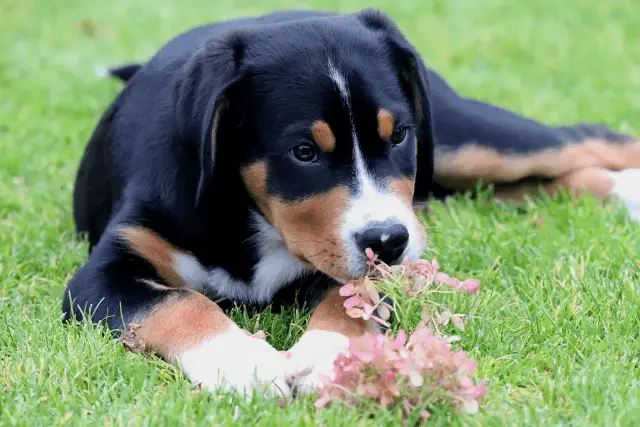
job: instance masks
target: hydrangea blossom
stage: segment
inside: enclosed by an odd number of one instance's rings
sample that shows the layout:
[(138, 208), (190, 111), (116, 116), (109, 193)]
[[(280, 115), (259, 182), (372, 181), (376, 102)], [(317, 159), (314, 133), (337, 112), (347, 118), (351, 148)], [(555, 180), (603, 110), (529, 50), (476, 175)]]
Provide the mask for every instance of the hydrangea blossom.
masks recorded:
[[(487, 391), (484, 380), (476, 384), (470, 376), (476, 372), (476, 362), (461, 351), (452, 351), (451, 344), (441, 337), (434, 335), (426, 328), (417, 329), (409, 338), (402, 329), (395, 338), (387, 334), (368, 334), (352, 340), (348, 351), (340, 354), (334, 363), (334, 380), (326, 378), (315, 406), (320, 408), (335, 400), (345, 401), (355, 406), (362, 397), (372, 399), (381, 405), (400, 404), (406, 414), (417, 408), (442, 404), (450, 404), (455, 409), (472, 414), (477, 412)], [(422, 417), (427, 418), (429, 414), (427, 408), (422, 411)]]
[[(400, 275), (410, 282), (403, 290), (410, 296), (415, 296), (432, 285), (445, 285), (457, 290), (465, 291), (471, 294), (476, 294), (480, 286), (480, 281), (473, 279), (462, 281), (440, 271), (439, 263), (435, 259), (431, 261), (419, 259), (412, 263), (406, 258), (401, 265), (390, 267), (376, 258), (371, 249), (366, 249), (370, 270), (369, 274), (361, 279), (347, 283), (340, 288), (340, 295), (348, 298), (344, 301), (344, 306), (349, 316), (354, 318), (373, 319), (387, 327), (392, 307), (381, 298), (375, 283), (384, 280), (393, 275)], [(457, 326), (461, 324), (456, 319), (451, 319)]]
[[(476, 371), (476, 362), (461, 351), (453, 351), (450, 343), (460, 338), (440, 336), (437, 327), (452, 323), (458, 330), (464, 330), (463, 314), (453, 314), (447, 310), (439, 313), (425, 307), (416, 330), (408, 338), (405, 330), (400, 330), (396, 338), (388, 334), (368, 334), (351, 340), (348, 350), (339, 355), (334, 364), (334, 379), (326, 378), (315, 405), (320, 409), (336, 399), (355, 405), (363, 398), (372, 399), (382, 406), (399, 405), (406, 415), (415, 410), (421, 410), (420, 415), (424, 421), (429, 417), (429, 409), (435, 405), (450, 404), (454, 409), (469, 413), (476, 413), (487, 391), (484, 380), (476, 384), (471, 377)], [(407, 260), (398, 266), (390, 267), (378, 261), (371, 250), (366, 250), (370, 273), (365, 278), (346, 284), (340, 288), (340, 295), (346, 298), (344, 306), (349, 316), (356, 318), (373, 319), (386, 326), (392, 307), (380, 298), (376, 284), (394, 275), (400, 275), (408, 283), (403, 290), (410, 296), (415, 297), (429, 287), (444, 285), (456, 290), (476, 294), (481, 282), (472, 279), (463, 281), (441, 272), (437, 260), (429, 261), (420, 259), (413, 263)]]

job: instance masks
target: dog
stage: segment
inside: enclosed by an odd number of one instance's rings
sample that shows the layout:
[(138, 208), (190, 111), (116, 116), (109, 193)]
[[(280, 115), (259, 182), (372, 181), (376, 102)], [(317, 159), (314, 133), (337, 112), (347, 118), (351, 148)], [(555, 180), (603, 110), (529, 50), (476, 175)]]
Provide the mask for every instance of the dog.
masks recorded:
[[(347, 14), (313, 11), (283, 11), (203, 25), (176, 36), (146, 62), (113, 68), (109, 73), (125, 82), (121, 91), (101, 117), (85, 149), (75, 181), (73, 209), (77, 232), (88, 238), (88, 259), (67, 284), (62, 305), (66, 320), (87, 318), (120, 332), (137, 323), (140, 342), (168, 362), (178, 364), (189, 379), (211, 390), (226, 388), (247, 394), (261, 387), (284, 396), (317, 390), (324, 374), (331, 377), (334, 357), (348, 346), (349, 339), (377, 329), (373, 322), (347, 317), (337, 290), (340, 284), (367, 274), (367, 247), (389, 266), (421, 257), (427, 244), (427, 233), (418, 216), (430, 198), (441, 198), (474, 188), (478, 180), (495, 186), (495, 197), (515, 201), (541, 187), (552, 193), (564, 187), (576, 192), (589, 191), (601, 198), (624, 197), (629, 170), (640, 168), (640, 145), (636, 139), (599, 124), (549, 126), (493, 105), (458, 95), (422, 58), (391, 18), (379, 10), (366, 9)], [(287, 357), (263, 340), (247, 334), (227, 317), (225, 306), (216, 299), (253, 306), (305, 303), (311, 311), (308, 327)]]

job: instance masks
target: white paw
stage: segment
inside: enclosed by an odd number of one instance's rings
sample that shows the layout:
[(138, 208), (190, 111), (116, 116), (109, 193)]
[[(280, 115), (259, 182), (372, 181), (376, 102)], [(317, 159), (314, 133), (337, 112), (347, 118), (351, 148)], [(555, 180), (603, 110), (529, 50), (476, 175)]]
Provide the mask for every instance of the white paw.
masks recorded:
[(640, 221), (640, 169), (627, 169), (620, 171), (609, 171), (609, 176), (614, 180), (613, 192), (625, 205), (632, 219)]
[(324, 383), (324, 375), (333, 380), (334, 376), (334, 361), (340, 353), (346, 351), (349, 345), (349, 339), (340, 333), (316, 330), (306, 331), (301, 338), (290, 350), (288, 374), (288, 378), (293, 379), (293, 385), (297, 393), (312, 393), (320, 388)]
[(218, 336), (211, 338), (198, 347), (190, 349), (179, 356), (178, 361), (187, 377), (196, 383), (200, 383), (203, 389), (214, 390), (219, 389), (234, 390), (248, 397), (258, 388), (264, 387), (267, 392), (272, 392), (281, 397), (289, 397), (290, 389), (285, 378), (288, 362), (285, 356), (264, 340), (250, 336), (239, 328), (233, 327)]

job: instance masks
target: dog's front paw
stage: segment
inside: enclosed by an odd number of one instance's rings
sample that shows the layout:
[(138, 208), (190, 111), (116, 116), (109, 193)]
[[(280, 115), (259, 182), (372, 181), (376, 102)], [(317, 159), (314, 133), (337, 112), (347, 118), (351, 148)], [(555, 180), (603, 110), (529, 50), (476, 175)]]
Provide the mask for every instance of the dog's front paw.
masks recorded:
[(266, 341), (249, 335), (239, 328), (235, 327), (230, 330), (209, 339), (198, 347), (187, 350), (178, 357), (179, 364), (189, 379), (200, 384), (203, 389), (214, 390), (220, 389), (229, 390), (234, 390), (246, 396), (252, 394), (254, 390), (262, 387), (268, 392), (272, 392), (281, 397), (288, 397), (291, 393), (285, 377), (288, 362), (285, 356), (274, 348)]
[(312, 330), (304, 333), (303, 337), (289, 350), (289, 365), (287, 377), (296, 394), (305, 393), (311, 393), (321, 388), (325, 378), (334, 379), (334, 362), (339, 354), (347, 350), (349, 346), (349, 340), (346, 336), (339, 333), (319, 330)]

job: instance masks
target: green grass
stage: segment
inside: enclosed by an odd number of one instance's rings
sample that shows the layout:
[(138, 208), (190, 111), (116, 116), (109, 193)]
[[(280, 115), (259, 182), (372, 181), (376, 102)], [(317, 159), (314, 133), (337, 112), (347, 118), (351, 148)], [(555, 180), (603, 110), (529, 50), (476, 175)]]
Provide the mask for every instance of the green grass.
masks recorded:
[[(177, 370), (157, 360), (127, 353), (101, 330), (86, 324), (67, 329), (61, 325), (60, 298), (64, 285), (85, 258), (86, 246), (74, 238), (71, 207), (72, 180), (83, 148), (99, 116), (120, 87), (118, 83), (94, 78), (93, 67), (146, 58), (172, 35), (203, 22), (291, 6), (350, 11), (369, 6), (381, 7), (393, 16), (430, 63), (464, 94), (487, 100), (550, 123), (601, 120), (622, 131), (640, 132), (640, 96), (632, 89), (640, 84), (640, 10), (635, 1), (551, 0), (509, 1), (505, 0), (305, 1), (268, 0), (260, 4), (247, 0), (233, 2), (149, 0), (78, 1), (0, 0), (0, 341), (0, 425), (8, 425), (330, 425), (397, 425), (397, 413), (376, 410), (372, 418), (338, 405), (316, 413), (312, 399), (299, 399), (282, 409), (270, 401), (243, 402), (231, 396), (196, 393)], [(447, 412), (434, 414), (434, 424), (497, 425), (636, 425), (640, 412), (640, 229), (618, 207), (584, 199), (538, 197), (523, 207), (476, 203), (460, 197), (448, 204), (433, 204), (433, 216), (428, 219), (434, 251), (446, 272), (482, 279), (484, 285), (477, 296), (444, 299), (454, 311), (473, 313), (459, 345), (479, 361), (479, 376), (488, 379), (489, 394), (479, 415), (464, 418)], [(276, 346), (286, 349), (299, 335), (305, 319), (293, 312), (279, 317), (265, 313), (256, 317), (234, 314), (250, 330), (265, 329)]]

